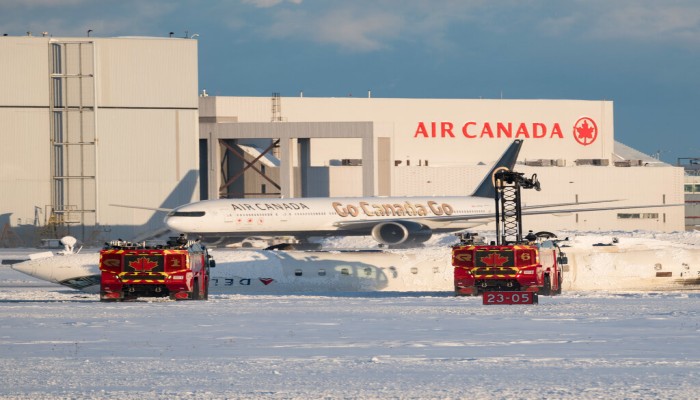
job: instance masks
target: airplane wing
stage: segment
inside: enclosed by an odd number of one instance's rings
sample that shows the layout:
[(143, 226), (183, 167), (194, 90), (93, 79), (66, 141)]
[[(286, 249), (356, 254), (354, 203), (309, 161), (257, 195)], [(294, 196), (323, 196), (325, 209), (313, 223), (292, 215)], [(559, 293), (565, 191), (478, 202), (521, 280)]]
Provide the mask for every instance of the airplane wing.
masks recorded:
[[(564, 214), (599, 211), (624, 210), (642, 208), (652, 208), (667, 207), (686, 206), (682, 203), (678, 204), (650, 205), (618, 206), (597, 207), (585, 208), (569, 208), (550, 210), (532, 210), (539, 208), (551, 208), (563, 205), (563, 203), (558, 205), (553, 204), (540, 206), (531, 206), (521, 212), (523, 216), (531, 215), (560, 214)], [(447, 216), (427, 217), (431, 219), (442, 221), (449, 221), (470, 220), (488, 218), (493, 218), (495, 214), (482, 214), (480, 215), (454, 216)], [(575, 204), (586, 204), (584, 203), (572, 203)]]
[[(167, 227), (163, 226), (151, 231), (143, 232), (136, 236), (133, 240), (135, 242), (139, 242), (145, 240), (152, 239), (165, 234), (171, 230)], [(146, 207), (138, 206), (127, 205), (113, 204), (108, 204), (111, 206), (124, 208), (137, 209), (141, 209), (153, 211), (157, 211), (170, 212), (174, 210), (171, 208)]]
[(126, 205), (112, 204), (108, 204), (111, 206), (125, 208), (137, 209), (141, 209), (155, 211), (161, 211), (168, 212), (173, 211), (173, 208), (166, 208), (148, 207), (138, 206)]
[[(492, 222), (495, 215), (494, 213), (482, 213), (478, 214), (441, 216), (424, 216), (414, 217), (406, 216), (389, 219), (378, 219), (358, 221), (338, 221), (333, 225), (343, 229), (354, 230), (359, 230), (370, 229), (378, 223), (409, 221), (420, 223), (422, 220), (442, 222), (485, 220), (484, 223)], [(599, 203), (603, 202), (620, 201), (618, 200), (604, 200), (600, 201), (596, 201), (573, 203), (566, 203), (548, 204), (523, 207), (522, 215), (525, 216), (529, 215), (564, 214), (599, 211), (622, 210), (641, 208), (652, 208), (667, 207), (686, 206), (682, 203), (677, 204), (651, 205), (617, 206), (582, 208), (567, 208), (551, 210), (538, 210), (542, 208), (553, 208), (567, 205)]]
[(170, 229), (167, 227), (162, 227), (157, 229), (145, 232), (142, 233), (136, 236), (133, 240), (135, 242), (140, 242), (142, 241), (151, 239), (156, 238), (170, 232)]
[(547, 208), (567, 206), (578, 205), (593, 204), (622, 201), (626, 199), (612, 199), (608, 200), (601, 200), (581, 202), (559, 203), (544, 204), (536, 205), (523, 205), (522, 210), (536, 209)]
[(649, 205), (621, 206), (604, 207), (584, 208), (580, 209), (574, 208), (567, 209), (547, 210), (531, 211), (527, 210), (522, 212), (523, 215), (531, 215), (554, 214), (564, 214), (584, 212), (602, 211), (613, 210), (624, 210), (642, 208), (653, 208), (670, 207), (685, 206), (684, 202), (679, 204)]

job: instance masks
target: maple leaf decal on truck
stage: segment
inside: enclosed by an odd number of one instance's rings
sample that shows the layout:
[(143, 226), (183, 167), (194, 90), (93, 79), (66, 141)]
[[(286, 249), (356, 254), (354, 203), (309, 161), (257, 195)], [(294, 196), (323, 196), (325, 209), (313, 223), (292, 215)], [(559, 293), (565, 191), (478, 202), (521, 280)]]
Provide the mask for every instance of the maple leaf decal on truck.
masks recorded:
[(139, 257), (137, 260), (129, 262), (129, 267), (137, 271), (148, 272), (152, 270), (159, 265), (157, 262), (152, 261), (146, 257)]
[(598, 133), (598, 129), (596, 124), (591, 118), (587, 117), (583, 117), (578, 120), (574, 126), (574, 137), (577, 142), (584, 146), (587, 146), (593, 143), (597, 139)]
[(509, 259), (509, 258), (501, 256), (500, 254), (496, 253), (492, 253), (488, 256), (484, 257), (481, 258), (481, 262), (485, 264), (486, 266), (499, 267), (503, 266)]

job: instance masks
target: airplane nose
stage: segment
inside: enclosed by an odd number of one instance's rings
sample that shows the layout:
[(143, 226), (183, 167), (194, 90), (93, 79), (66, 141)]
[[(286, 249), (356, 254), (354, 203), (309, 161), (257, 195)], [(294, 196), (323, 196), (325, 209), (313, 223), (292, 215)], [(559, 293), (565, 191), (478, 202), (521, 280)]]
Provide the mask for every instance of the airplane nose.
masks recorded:
[(164, 224), (170, 229), (176, 232), (185, 233), (197, 233), (204, 222), (203, 218), (206, 212), (202, 211), (174, 210), (164, 217)]
[(52, 279), (52, 267), (45, 265), (41, 262), (47, 259), (38, 259), (36, 260), (31, 260), (11, 265), (11, 268), (17, 271), (28, 275), (34, 277), (44, 280), (51, 281)]
[(176, 232), (182, 232), (181, 227), (182, 229), (182, 218), (168, 215), (164, 219), (164, 224), (170, 229)]
[(31, 261), (24, 261), (24, 262), (13, 264), (9, 266), (14, 270), (33, 276), (34, 271), (35, 267)]

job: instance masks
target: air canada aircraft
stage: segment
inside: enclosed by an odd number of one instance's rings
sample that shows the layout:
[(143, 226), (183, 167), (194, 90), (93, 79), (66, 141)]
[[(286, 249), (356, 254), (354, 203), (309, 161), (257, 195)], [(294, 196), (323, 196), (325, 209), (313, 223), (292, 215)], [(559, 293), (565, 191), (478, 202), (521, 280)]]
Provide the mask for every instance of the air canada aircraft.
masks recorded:
[[(293, 236), (305, 242), (309, 237), (369, 235), (381, 245), (391, 247), (406, 247), (417, 246), (431, 238), (433, 233), (460, 231), (494, 221), (495, 209), (494, 173), (503, 169), (512, 170), (524, 141), (516, 139), (507, 149), (470, 196), (430, 197), (358, 197), (336, 198), (254, 199), (223, 199), (199, 201), (175, 208), (164, 219), (165, 224), (174, 231), (204, 238), (243, 238), (253, 236)], [(546, 204), (523, 207), (523, 215), (548, 214), (595, 211), (634, 208), (629, 206), (563, 209), (559, 207), (616, 201), (612, 199), (586, 202)], [(659, 207), (659, 205), (633, 207)]]

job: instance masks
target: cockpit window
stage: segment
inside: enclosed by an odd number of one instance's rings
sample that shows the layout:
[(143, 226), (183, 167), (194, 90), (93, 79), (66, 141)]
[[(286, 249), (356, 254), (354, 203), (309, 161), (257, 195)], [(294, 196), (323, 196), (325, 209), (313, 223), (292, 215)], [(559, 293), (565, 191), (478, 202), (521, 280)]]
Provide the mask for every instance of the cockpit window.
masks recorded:
[(169, 216), (184, 217), (201, 217), (205, 215), (205, 211), (173, 211), (168, 214)]

